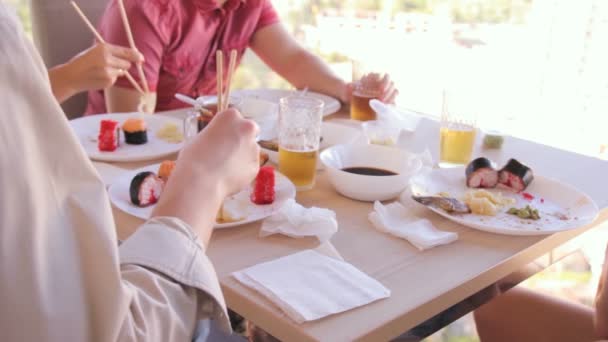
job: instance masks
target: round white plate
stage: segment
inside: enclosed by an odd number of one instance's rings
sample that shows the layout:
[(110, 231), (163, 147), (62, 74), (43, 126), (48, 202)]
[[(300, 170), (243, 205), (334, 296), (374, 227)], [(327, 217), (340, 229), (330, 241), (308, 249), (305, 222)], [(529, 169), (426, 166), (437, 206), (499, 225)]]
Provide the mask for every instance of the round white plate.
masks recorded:
[[(260, 220), (273, 214), (279, 210), (289, 198), (295, 198), (296, 192), (295, 186), (288, 178), (276, 171), (275, 172), (275, 200), (272, 204), (266, 205), (257, 205), (251, 202), (249, 197), (252, 189), (250, 187), (233, 196), (225, 200), (224, 205), (233, 208), (239, 208), (244, 211), (244, 220), (228, 223), (216, 224), (214, 228), (225, 228), (237, 226)], [(111, 185), (108, 190), (111, 202), (119, 209), (131, 215), (145, 220), (150, 218), (154, 205), (142, 208), (131, 204), (129, 191), (131, 180), (139, 173), (145, 171), (150, 171), (156, 173), (160, 164), (154, 164), (135, 170), (130, 171), (124, 174)]]
[[(273, 102), (278, 104), (280, 99), (280, 98), (298, 94), (299, 91), (275, 89), (243, 89), (231, 91), (233, 96), (242, 98), (251, 97)], [(308, 90), (306, 96), (319, 99), (324, 102), (324, 116), (332, 114), (338, 111), (341, 107), (340, 102), (336, 99), (329, 96), (309, 91)]]
[[(321, 131), (321, 136), (324, 138), (320, 144), (320, 150), (336, 145), (350, 143), (359, 137), (361, 133), (360, 129), (350, 126), (329, 122), (322, 122)], [(278, 152), (263, 148), (260, 149), (268, 154), (271, 162), (278, 164)], [(317, 169), (322, 169), (322, 164), (319, 160), (317, 163)]]
[(115, 114), (106, 114), (94, 115), (78, 118), (70, 121), (71, 125), (87, 154), (92, 160), (115, 162), (131, 162), (158, 159), (179, 151), (182, 147), (184, 143), (171, 143), (161, 140), (156, 137), (156, 132), (167, 123), (171, 122), (175, 124), (181, 129), (183, 124), (181, 120), (161, 115), (155, 114), (151, 115), (147, 114), (143, 117), (147, 124), (148, 136), (148, 143), (140, 145), (134, 145), (126, 144), (124, 138), (124, 133), (120, 132), (120, 143), (117, 149), (111, 152), (105, 151), (99, 151), (97, 140), (101, 120), (112, 119), (120, 122), (120, 125), (129, 118), (138, 116), (140, 113), (117, 113)]
[[(514, 205), (508, 205), (501, 209), (496, 216), (486, 216), (471, 214), (450, 214), (440, 209), (429, 207), (433, 211), (453, 221), (469, 227), (494, 233), (513, 235), (541, 235), (579, 228), (594, 221), (598, 214), (598, 207), (590, 197), (573, 187), (555, 180), (537, 175), (524, 192), (534, 196), (532, 200), (525, 199), (522, 193), (513, 193), (503, 189), (490, 189), (491, 192), (500, 192), (503, 196), (513, 198), (517, 201)], [(461, 167), (455, 168), (435, 169), (428, 173), (416, 176), (410, 182), (412, 193), (417, 195), (428, 196), (434, 196), (441, 192), (447, 192), (451, 197), (462, 199), (466, 191), (470, 190), (465, 184), (465, 169)], [(505, 212), (512, 207), (520, 208), (526, 205), (530, 205), (539, 210), (540, 220), (523, 219)]]

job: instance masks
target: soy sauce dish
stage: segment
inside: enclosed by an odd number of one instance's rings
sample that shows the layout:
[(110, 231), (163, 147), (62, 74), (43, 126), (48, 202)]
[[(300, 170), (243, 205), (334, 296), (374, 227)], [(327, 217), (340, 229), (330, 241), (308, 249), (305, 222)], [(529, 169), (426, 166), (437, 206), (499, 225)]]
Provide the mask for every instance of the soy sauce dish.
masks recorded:
[(417, 173), (422, 168), (422, 162), (417, 156), (399, 148), (365, 144), (346, 144), (334, 146), (323, 151), (319, 157), (326, 168), (330, 182), (338, 193), (346, 197), (362, 201), (388, 200), (397, 197), (408, 185), (410, 177)]

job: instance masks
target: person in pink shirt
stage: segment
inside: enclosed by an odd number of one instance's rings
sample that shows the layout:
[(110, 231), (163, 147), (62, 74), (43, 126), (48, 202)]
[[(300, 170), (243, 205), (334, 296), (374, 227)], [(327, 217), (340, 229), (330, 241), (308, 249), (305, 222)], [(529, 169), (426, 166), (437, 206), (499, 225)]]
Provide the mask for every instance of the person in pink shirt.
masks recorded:
[[(237, 64), (241, 59), (246, 49), (250, 48), (268, 65), (296, 88), (305, 88), (332, 96), (344, 102), (349, 102), (352, 90), (350, 84), (337, 77), (321, 59), (304, 49), (283, 27), (270, 0), (152, 0), (146, 1), (124, 0), (126, 10), (136, 46), (145, 58), (143, 69), (151, 94), (148, 98), (157, 111), (169, 110), (188, 106), (173, 98), (177, 92), (193, 97), (216, 94), (216, 68), (215, 55), (217, 50), (222, 50), (226, 55), (234, 48), (238, 53)], [(111, 112), (134, 111), (140, 102), (140, 96), (125, 79), (119, 79), (115, 85), (103, 91), (90, 91), (86, 114)], [(117, 1), (111, 0), (100, 22), (99, 31), (108, 43), (129, 47), (127, 35), (124, 29)], [(392, 102), (398, 93), (387, 76), (384, 83), (383, 101)], [(141, 84), (135, 65), (130, 72)], [(228, 62), (226, 57), (224, 71)]]

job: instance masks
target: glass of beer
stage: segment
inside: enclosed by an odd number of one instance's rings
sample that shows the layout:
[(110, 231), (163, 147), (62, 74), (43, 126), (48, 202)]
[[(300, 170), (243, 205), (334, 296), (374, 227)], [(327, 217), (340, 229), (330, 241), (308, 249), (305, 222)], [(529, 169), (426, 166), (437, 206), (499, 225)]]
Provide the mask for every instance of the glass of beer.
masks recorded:
[(292, 181), (298, 191), (312, 189), (315, 183), (316, 167), (319, 147), (323, 109), (323, 101), (313, 98), (298, 95), (281, 98), (279, 105), (279, 171)]
[(370, 73), (363, 76), (359, 79), (353, 82), (353, 90), (350, 111), (350, 115), (352, 120), (367, 121), (376, 120), (376, 114), (369, 104), (370, 100), (375, 99), (379, 99), (382, 94), (382, 76), (377, 73)]
[(444, 91), (440, 128), (440, 140), (439, 163), (439, 167), (448, 167), (461, 166), (468, 163), (471, 159), (475, 144), (476, 138), (476, 117), (474, 108), (467, 102), (467, 97), (461, 97), (457, 98), (451, 93)]

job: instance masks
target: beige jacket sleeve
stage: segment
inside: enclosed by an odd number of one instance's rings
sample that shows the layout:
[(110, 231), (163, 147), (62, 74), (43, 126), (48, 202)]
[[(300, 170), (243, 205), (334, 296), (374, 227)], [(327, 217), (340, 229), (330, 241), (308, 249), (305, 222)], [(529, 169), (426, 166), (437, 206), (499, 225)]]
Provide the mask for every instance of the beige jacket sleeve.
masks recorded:
[(190, 341), (197, 320), (210, 317), (219, 319), (220, 326), (229, 329), (224, 301), (214, 269), (194, 235), (186, 224), (174, 218), (162, 217), (150, 220), (118, 248), (113, 218), (104, 185), (79, 144), (59, 106), (52, 96), (45, 69), (40, 58), (17, 24), (13, 14), (0, 1), (0, 178), (0, 341)]

